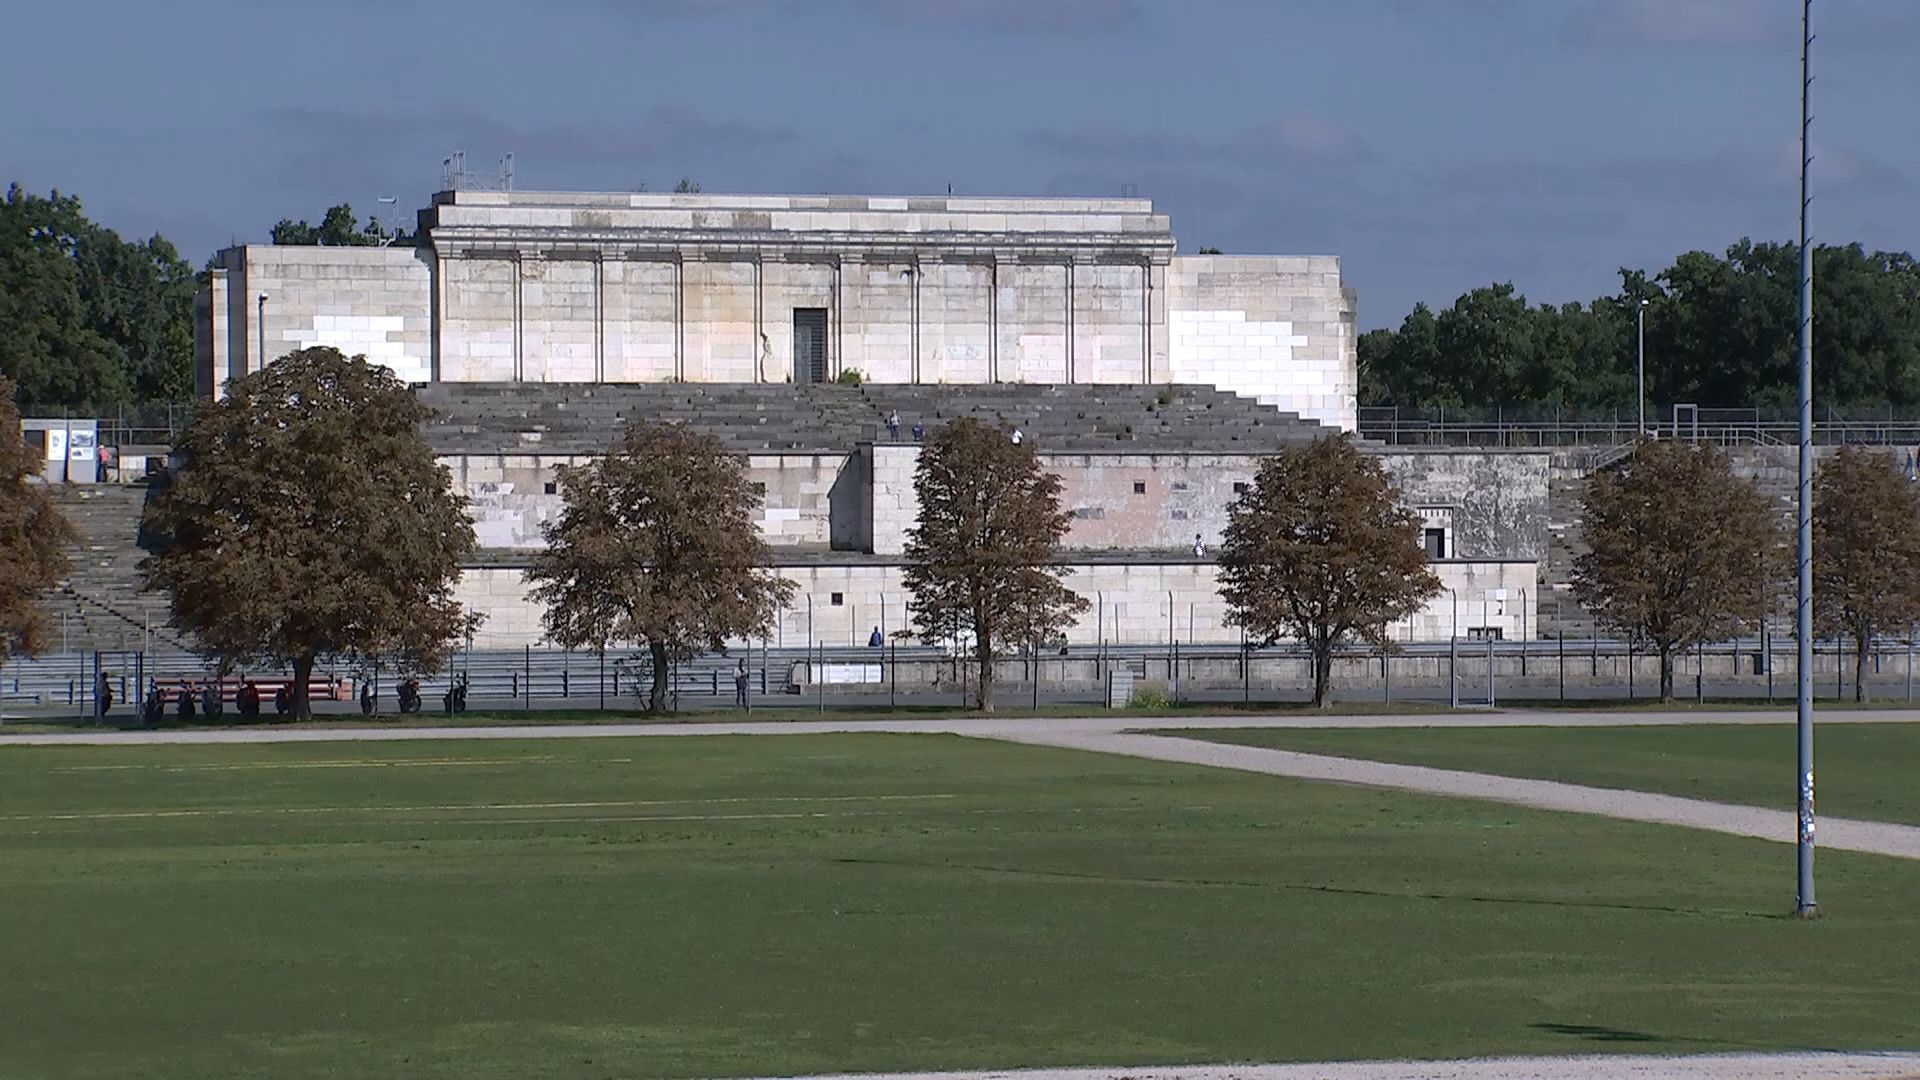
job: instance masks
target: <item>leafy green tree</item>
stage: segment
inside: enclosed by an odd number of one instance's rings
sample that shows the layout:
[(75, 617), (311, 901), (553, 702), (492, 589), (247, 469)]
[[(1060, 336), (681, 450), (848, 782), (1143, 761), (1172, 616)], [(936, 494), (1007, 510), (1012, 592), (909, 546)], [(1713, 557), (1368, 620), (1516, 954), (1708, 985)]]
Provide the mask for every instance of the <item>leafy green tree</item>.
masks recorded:
[(1875, 634), (1908, 631), (1920, 622), (1920, 485), (1904, 477), (1886, 450), (1846, 447), (1819, 468), (1814, 485), (1814, 614), (1821, 633), (1848, 635), (1855, 647), (1855, 701), (1865, 701), (1868, 656)]
[(992, 712), (996, 655), (1010, 640), (1036, 647), (1065, 631), (1090, 604), (1062, 583), (1071, 571), (1054, 561), (1071, 521), (1060, 505), (1061, 479), (1041, 467), (1032, 444), (1012, 441), (1010, 429), (990, 427), (972, 418), (960, 418), (931, 432), (922, 450), (914, 478), (920, 516), (907, 537), (904, 581), (911, 594), (907, 611), (923, 641), (955, 641), (961, 626), (970, 634), (979, 672), (975, 707)]
[(1313, 704), (1322, 709), (1331, 704), (1332, 661), (1339, 648), (1356, 639), (1390, 649), (1389, 625), (1415, 612), (1443, 589), (1420, 548), (1420, 518), (1402, 504), (1380, 461), (1343, 436), (1328, 436), (1262, 460), (1251, 487), (1234, 501), (1219, 552), (1219, 587), (1232, 623), (1246, 628), (1250, 639), (1267, 645), (1286, 637), (1307, 646), (1313, 666)]
[(1709, 445), (1644, 441), (1620, 465), (1590, 474), (1584, 495), (1581, 528), (1587, 551), (1576, 559), (1572, 582), (1576, 599), (1604, 623), (1653, 649), (1659, 658), (1661, 700), (1672, 701), (1674, 656), (1686, 650), (1724, 639), (1760, 621), (1776, 595), (1784, 553), (1779, 515), (1750, 480), (1736, 478), (1724, 453)]
[[(1437, 315), (1418, 305), (1397, 330), (1368, 332), (1359, 342), (1362, 402), (1423, 408), (1528, 405), (1632, 407), (1635, 384), (1636, 322), (1644, 298), (1649, 403), (1693, 402), (1709, 406), (1783, 406), (1797, 394), (1798, 247), (1742, 240), (1721, 254), (1685, 252), (1658, 274), (1623, 268), (1620, 291), (1585, 304), (1530, 307), (1505, 283), (1472, 290)], [(1816, 398), (1837, 406), (1920, 404), (1920, 266), (1906, 253), (1872, 252), (1852, 245), (1815, 249)]]
[(179, 445), (184, 464), (149, 504), (142, 527), (158, 549), (141, 564), (149, 584), (169, 590), (173, 622), (222, 658), (292, 665), (294, 716), (309, 716), (306, 688), (317, 657), (331, 655), (364, 662), (395, 660), (415, 670), (434, 671), (473, 622), (451, 594), (476, 539), (462, 498), (418, 431), (428, 412), (390, 371), (326, 346), (292, 352), (262, 370), (230, 382), (226, 397), (199, 409)]
[(0, 372), (17, 381), (19, 399), (39, 407), (98, 412), (134, 400), (183, 400), (191, 394), (193, 274), (172, 245), (159, 236), (133, 244), (86, 218), (78, 199), (55, 191), (46, 197), (28, 194), (14, 184), (0, 203)]
[(67, 549), (76, 539), (75, 532), (53, 504), (44, 485), (29, 482), (29, 477), (37, 477), (43, 465), (25, 443), (20, 417), (13, 403), (14, 388), (9, 380), (0, 375), (0, 666), (14, 654), (34, 655), (44, 646), (48, 625), (41, 601), (69, 572)]
[(705, 651), (720, 651), (727, 641), (765, 636), (795, 588), (767, 567), (771, 555), (757, 527), (761, 498), (748, 479), (744, 460), (711, 435), (684, 426), (633, 421), (608, 453), (584, 465), (559, 467), (558, 485), (564, 505), (560, 516), (544, 525), (547, 548), (535, 556), (527, 575), (535, 598), (547, 605), (544, 620), (548, 639), (567, 647), (599, 650), (627, 642), (648, 648), (653, 673), (649, 711), (665, 712), (671, 665)]
[(391, 229), (372, 216), (362, 225), (350, 205), (342, 203), (327, 208), (319, 225), (283, 218), (273, 226), (270, 235), (273, 244), (291, 246), (411, 246), (417, 239), (396, 222)]

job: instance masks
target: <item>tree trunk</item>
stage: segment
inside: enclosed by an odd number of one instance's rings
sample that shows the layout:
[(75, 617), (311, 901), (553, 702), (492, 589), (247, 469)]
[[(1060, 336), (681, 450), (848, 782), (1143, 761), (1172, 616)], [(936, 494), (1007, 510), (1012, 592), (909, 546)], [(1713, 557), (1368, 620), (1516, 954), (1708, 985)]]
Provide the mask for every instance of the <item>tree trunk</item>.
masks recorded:
[(1314, 682), (1313, 701), (1314, 708), (1327, 709), (1332, 705), (1331, 690), (1331, 667), (1333, 656), (1332, 641), (1317, 634), (1312, 644), (1312, 658)]
[(293, 661), (293, 681), (290, 713), (293, 720), (298, 722), (311, 720), (312, 716), (309, 698), (309, 686), (315, 661), (314, 655), (310, 652), (295, 657)]
[(1660, 699), (1662, 703), (1672, 703), (1674, 699), (1674, 670), (1672, 645), (1659, 645), (1659, 667)]
[(668, 692), (668, 683), (671, 677), (670, 673), (668, 652), (665, 644), (661, 642), (649, 642), (652, 678), (648, 710), (649, 714), (661, 714), (667, 712)]
[(989, 713), (993, 711), (993, 696), (994, 670), (991, 634), (983, 627), (976, 624), (976, 644), (978, 651), (979, 676), (978, 683), (977, 707), (979, 711)]
[(1855, 634), (1856, 653), (1855, 662), (1855, 703), (1865, 703), (1867, 699), (1866, 682), (1871, 636), (1871, 630)]

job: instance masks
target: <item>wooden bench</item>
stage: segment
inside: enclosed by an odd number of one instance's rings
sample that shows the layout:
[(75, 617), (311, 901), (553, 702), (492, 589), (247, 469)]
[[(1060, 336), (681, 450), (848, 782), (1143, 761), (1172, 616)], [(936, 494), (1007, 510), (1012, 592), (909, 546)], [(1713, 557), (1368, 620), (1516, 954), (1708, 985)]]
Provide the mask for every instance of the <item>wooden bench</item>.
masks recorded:
[[(308, 696), (310, 701), (341, 701), (352, 700), (348, 680), (337, 678), (315, 677), (308, 681)], [(195, 704), (198, 708), (200, 690), (213, 679), (176, 678), (155, 679), (154, 685), (159, 693), (170, 706), (177, 702), (180, 692), (190, 684), (194, 687)], [(263, 711), (271, 711), (276, 693), (283, 687), (291, 687), (292, 679), (283, 677), (255, 677), (253, 682), (260, 695)], [(236, 702), (244, 680), (230, 677), (217, 682), (217, 688), (222, 702), (230, 705)]]

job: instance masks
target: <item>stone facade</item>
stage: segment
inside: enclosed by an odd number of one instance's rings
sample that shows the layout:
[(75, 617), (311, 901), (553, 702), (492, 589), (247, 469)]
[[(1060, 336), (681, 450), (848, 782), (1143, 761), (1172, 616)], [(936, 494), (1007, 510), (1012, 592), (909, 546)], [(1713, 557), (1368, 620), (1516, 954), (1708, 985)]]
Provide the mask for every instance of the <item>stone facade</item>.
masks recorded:
[[(1070, 644), (1238, 644), (1239, 628), (1229, 625), (1216, 587), (1215, 564), (1190, 558), (1183, 561), (1073, 563), (1066, 584), (1089, 601), (1089, 609), (1066, 635)], [(815, 642), (831, 646), (865, 645), (873, 628), (887, 635), (909, 624), (902, 565), (894, 560), (778, 564), (777, 571), (796, 585), (795, 603), (782, 614), (766, 644), (789, 649)], [(1432, 564), (1446, 591), (1419, 612), (1391, 628), (1392, 638), (1403, 641), (1445, 640), (1455, 630), (1462, 639), (1492, 630), (1508, 641), (1534, 637), (1532, 606), (1537, 588), (1534, 562), (1449, 561)], [(504, 566), (469, 568), (456, 590), (456, 599), (487, 617), (473, 639), (476, 648), (514, 648), (542, 641), (541, 609), (528, 599), (521, 568)]]
[[(441, 192), (419, 216), (423, 245), (413, 249), (242, 247), (225, 250), (198, 299), (199, 386), (203, 396), (293, 347), (328, 344), (386, 365), (413, 382), (787, 382), (837, 378), (849, 369), (885, 383), (1206, 384), (1345, 430), (1354, 428), (1356, 376), (1352, 297), (1334, 257), (1176, 257), (1169, 221), (1145, 200), (533, 193)], [(817, 368), (796, 327), (815, 318), (826, 328)]]

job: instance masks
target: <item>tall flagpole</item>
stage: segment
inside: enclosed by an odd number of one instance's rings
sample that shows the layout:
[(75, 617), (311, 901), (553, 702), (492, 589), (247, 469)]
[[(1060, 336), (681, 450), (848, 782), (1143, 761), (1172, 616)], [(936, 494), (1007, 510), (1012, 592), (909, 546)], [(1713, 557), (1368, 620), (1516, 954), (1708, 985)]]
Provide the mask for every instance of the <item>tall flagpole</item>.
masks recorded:
[(1797, 639), (1797, 872), (1796, 915), (1813, 918), (1817, 913), (1813, 875), (1815, 828), (1812, 671), (1812, 435), (1813, 253), (1809, 231), (1810, 112), (1812, 27), (1811, 23), (1812, 0), (1803, 0), (1803, 21), (1800, 156), (1800, 255), (1799, 382), (1798, 403), (1799, 409), (1797, 581), (1796, 629)]

